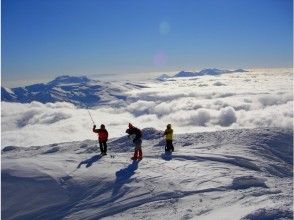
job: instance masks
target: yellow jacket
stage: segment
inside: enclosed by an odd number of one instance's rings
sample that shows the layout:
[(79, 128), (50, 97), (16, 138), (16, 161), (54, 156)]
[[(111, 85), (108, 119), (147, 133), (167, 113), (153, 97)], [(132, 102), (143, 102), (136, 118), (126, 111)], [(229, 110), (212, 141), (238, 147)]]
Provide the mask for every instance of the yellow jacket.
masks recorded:
[(167, 128), (164, 133), (165, 137), (166, 135), (166, 140), (173, 140), (173, 129), (169, 128)]

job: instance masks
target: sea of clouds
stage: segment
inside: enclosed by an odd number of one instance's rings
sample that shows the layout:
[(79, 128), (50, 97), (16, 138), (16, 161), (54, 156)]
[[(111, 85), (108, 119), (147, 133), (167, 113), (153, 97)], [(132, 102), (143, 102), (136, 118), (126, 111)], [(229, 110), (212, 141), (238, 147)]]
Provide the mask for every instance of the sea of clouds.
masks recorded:
[[(275, 70), (256, 70), (246, 73), (225, 74), (218, 76), (207, 76), (188, 78), (172, 78), (165, 81), (153, 81), (145, 82), (146, 88), (132, 90), (127, 93), (128, 98), (124, 105), (116, 108), (114, 104), (89, 110), (95, 122), (98, 126), (102, 123), (106, 125), (111, 137), (119, 137), (124, 135), (129, 122), (140, 128), (153, 127), (160, 130), (164, 130), (167, 124), (171, 123), (175, 133), (185, 133), (214, 130), (259, 127), (275, 127), (292, 128), (293, 122), (293, 77), (291, 68)], [(96, 139), (96, 134), (92, 133), (92, 122), (87, 109), (78, 108), (68, 103), (50, 103), (44, 104), (36, 102), (26, 104), (2, 102), (2, 123), (1, 147), (10, 145), (23, 146), (42, 145), (60, 142), (73, 141), (89, 139)]]

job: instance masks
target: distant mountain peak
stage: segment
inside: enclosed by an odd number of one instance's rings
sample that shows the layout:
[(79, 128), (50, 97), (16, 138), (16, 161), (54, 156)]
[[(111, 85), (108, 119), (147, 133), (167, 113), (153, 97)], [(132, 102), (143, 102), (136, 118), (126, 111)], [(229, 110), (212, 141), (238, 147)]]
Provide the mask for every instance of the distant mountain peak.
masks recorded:
[(84, 76), (76, 76), (62, 75), (57, 77), (53, 80), (48, 83), (49, 84), (55, 84), (53, 85), (59, 84), (63, 84), (80, 83), (86, 83), (91, 81), (88, 77)]
[(207, 68), (202, 70), (197, 74), (202, 75), (215, 75), (224, 73), (229, 72), (231, 71), (227, 70), (223, 70), (215, 68)]
[(174, 76), (175, 77), (188, 77), (195, 76), (195, 73), (193, 72), (183, 71), (181, 71)]
[(89, 107), (93, 107), (101, 104), (113, 102), (119, 100), (125, 100), (126, 96), (122, 92), (131, 88), (139, 89), (144, 87), (140, 85), (131, 84), (127, 85), (122, 85), (114, 83), (105, 83), (98, 80), (94, 80), (90, 79), (85, 76), (75, 76), (63, 75), (57, 77), (53, 80), (45, 84), (41, 83), (27, 86), (23, 87), (18, 87), (9, 89), (1, 87), (1, 101), (12, 102), (28, 103), (35, 101), (43, 103), (66, 102), (72, 103), (77, 106)]
[(238, 73), (249, 72), (247, 71), (242, 69), (232, 70), (225, 70), (214, 68), (205, 68), (198, 72), (195, 72), (181, 71), (175, 75), (173, 76), (176, 77), (191, 77), (196, 76), (213, 75), (217, 75), (229, 73), (233, 73), (240, 72)]
[(234, 72), (249, 72), (249, 71), (242, 69), (238, 69), (234, 70)]

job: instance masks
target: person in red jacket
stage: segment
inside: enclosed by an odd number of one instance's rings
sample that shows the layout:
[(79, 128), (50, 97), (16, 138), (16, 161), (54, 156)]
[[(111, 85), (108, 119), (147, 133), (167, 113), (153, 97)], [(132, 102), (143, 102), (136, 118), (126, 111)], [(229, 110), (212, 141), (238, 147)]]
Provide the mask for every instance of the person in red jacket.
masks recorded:
[(101, 124), (100, 129), (96, 129), (96, 125), (93, 126), (93, 132), (98, 133), (98, 139), (100, 147), (101, 155), (107, 155), (107, 143), (106, 143), (108, 139), (108, 133), (106, 129), (105, 130), (105, 125), (103, 124)]

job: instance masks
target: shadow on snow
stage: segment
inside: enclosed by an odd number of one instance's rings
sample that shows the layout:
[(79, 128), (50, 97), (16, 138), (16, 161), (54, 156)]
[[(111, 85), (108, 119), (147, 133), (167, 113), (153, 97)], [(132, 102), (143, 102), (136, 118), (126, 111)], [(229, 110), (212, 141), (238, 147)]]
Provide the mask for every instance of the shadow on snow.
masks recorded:
[(172, 159), (172, 152), (166, 152), (161, 154), (161, 158), (167, 161), (173, 160)]
[(94, 155), (94, 156), (88, 159), (81, 161), (79, 165), (78, 164), (77, 168), (80, 168), (82, 164), (86, 164), (86, 166), (87, 168), (91, 166), (94, 162), (96, 162), (100, 159), (101, 159), (102, 156), (100, 155)]
[(134, 160), (131, 164), (127, 165), (129, 166), (116, 172), (116, 179), (114, 185), (113, 191), (112, 192), (112, 196), (118, 195), (117, 194), (122, 186), (126, 183), (129, 182), (131, 177), (135, 174), (135, 172), (138, 168), (139, 161)]

